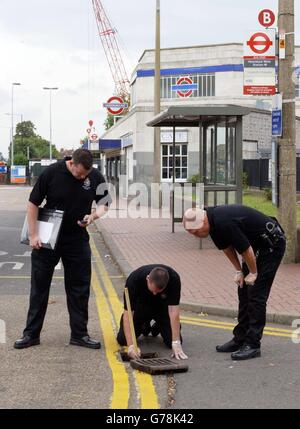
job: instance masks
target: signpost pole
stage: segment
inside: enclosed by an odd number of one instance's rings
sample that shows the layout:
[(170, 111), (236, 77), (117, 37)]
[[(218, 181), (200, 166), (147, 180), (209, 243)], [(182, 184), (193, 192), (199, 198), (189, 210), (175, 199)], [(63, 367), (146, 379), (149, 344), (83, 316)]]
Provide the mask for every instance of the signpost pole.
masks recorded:
[(286, 233), (287, 239), (287, 246), (284, 261), (286, 263), (294, 263), (296, 259), (297, 231), (296, 214), (296, 143), (295, 98), (295, 85), (293, 81), (294, 63), (294, 47), (295, 39), (294, 35), (295, 25), (295, 20), (294, 0), (279, 0), (278, 26), (280, 34), (286, 33), (286, 53), (285, 58), (279, 59), (279, 91), (283, 96), (283, 107), (282, 111), (283, 117), (283, 129), (282, 138), (278, 138), (279, 150), (279, 211), (278, 209), (279, 220)]

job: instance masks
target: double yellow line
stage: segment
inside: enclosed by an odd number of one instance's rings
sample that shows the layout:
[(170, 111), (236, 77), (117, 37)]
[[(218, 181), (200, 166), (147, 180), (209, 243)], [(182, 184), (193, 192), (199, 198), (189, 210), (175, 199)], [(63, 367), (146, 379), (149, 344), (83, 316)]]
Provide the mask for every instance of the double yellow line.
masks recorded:
[[(130, 397), (130, 389), (129, 376), (125, 364), (121, 362), (117, 355), (119, 348), (120, 348), (116, 340), (116, 333), (119, 321), (123, 311), (122, 305), (112, 284), (111, 279), (107, 271), (93, 239), (92, 235), (90, 235), (90, 241), (96, 267), (93, 271), (92, 280), (92, 286), (95, 294), (100, 323), (103, 335), (107, 359), (111, 369), (113, 380), (113, 391), (111, 399), (110, 408), (115, 409), (127, 409)], [(137, 392), (137, 396), (140, 401), (140, 407), (143, 409), (158, 409), (159, 405), (157, 396), (153, 381), (151, 376), (145, 373), (133, 371)], [(101, 289), (101, 282), (104, 286), (106, 293)]]
[[(235, 324), (213, 320), (182, 316), (181, 321), (183, 324), (201, 326), (201, 327), (212, 328), (227, 330), (232, 331), (236, 324)], [(283, 329), (272, 327), (266, 326), (264, 330), (264, 335), (274, 336), (279, 337), (284, 337), (291, 338), (292, 330)]]

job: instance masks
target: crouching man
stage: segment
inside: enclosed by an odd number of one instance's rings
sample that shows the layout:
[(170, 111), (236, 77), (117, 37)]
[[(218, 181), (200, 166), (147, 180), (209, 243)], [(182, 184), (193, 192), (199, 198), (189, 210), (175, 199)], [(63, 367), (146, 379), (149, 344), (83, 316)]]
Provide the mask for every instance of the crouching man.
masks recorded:
[[(173, 350), (172, 356), (178, 359), (188, 359), (182, 348), (182, 338), (180, 332), (180, 312), (179, 307), (181, 288), (181, 284), (180, 277), (176, 271), (170, 267), (163, 265), (146, 265), (137, 269), (130, 274), (126, 282), (132, 311), (135, 331), (137, 339), (142, 334), (146, 336), (151, 332), (152, 336), (161, 335), (166, 346)], [(129, 320), (125, 296), (124, 298), (124, 311), (120, 321), (120, 328), (117, 337), (118, 343), (122, 346), (128, 346), (128, 355), (133, 359), (140, 357), (140, 350), (135, 351), (130, 330)]]

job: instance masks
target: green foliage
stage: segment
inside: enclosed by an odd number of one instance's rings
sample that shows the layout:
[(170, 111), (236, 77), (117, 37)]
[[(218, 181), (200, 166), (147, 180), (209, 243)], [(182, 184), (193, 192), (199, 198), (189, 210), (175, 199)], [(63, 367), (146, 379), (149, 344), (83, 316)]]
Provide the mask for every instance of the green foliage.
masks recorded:
[[(29, 149), (29, 155), (30, 159), (43, 159), (41, 158), (49, 159), (49, 141), (36, 134), (36, 129), (34, 125), (31, 121), (23, 121), (25, 122), (18, 123), (16, 127), (16, 134), (14, 137), (14, 165), (28, 165), (27, 159), (28, 147)], [(52, 157), (55, 159), (59, 159), (60, 155), (54, 144), (52, 146)], [(9, 155), (11, 152), (10, 147), (9, 149)], [(26, 159), (26, 162), (23, 161)], [(15, 162), (18, 160), (18, 163)]]
[(105, 121), (103, 125), (104, 125), (106, 131), (110, 129), (114, 124), (114, 116), (108, 113)]
[(195, 185), (199, 183), (203, 183), (201, 181), (200, 174), (197, 174), (192, 176), (188, 179), (188, 183), (191, 183)]
[(35, 137), (36, 135), (35, 130), (37, 129), (31, 121), (24, 121), (19, 123), (18, 123), (16, 127), (16, 136), (23, 136), (23, 138)]
[(267, 201), (272, 201), (272, 189), (270, 188), (265, 188), (264, 191), (264, 196)]
[(242, 186), (243, 190), (248, 190), (249, 188), (248, 178), (248, 174), (245, 172), (243, 172), (242, 181)]
[(14, 165), (28, 166), (28, 161), (27, 156), (21, 153), (18, 153), (14, 155)]

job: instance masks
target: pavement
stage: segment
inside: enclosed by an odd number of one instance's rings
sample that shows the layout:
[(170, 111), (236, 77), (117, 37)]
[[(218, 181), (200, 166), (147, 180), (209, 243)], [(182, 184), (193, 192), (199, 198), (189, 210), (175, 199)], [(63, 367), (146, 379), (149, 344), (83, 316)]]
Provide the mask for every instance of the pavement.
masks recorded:
[[(130, 217), (125, 201), (121, 201), (120, 206), (112, 205), (108, 216), (95, 223), (112, 255), (125, 277), (133, 270), (142, 265), (153, 263), (159, 263), (173, 266), (181, 276), (182, 284), (181, 306), (183, 310), (228, 317), (236, 317), (238, 303), (236, 287), (233, 282), (234, 270), (221, 251), (217, 250), (209, 238), (202, 240), (202, 249), (200, 249), (200, 240), (186, 233), (180, 223), (175, 224), (175, 234), (172, 233), (172, 223), (169, 216), (152, 209), (150, 219), (148, 207), (140, 207), (134, 211), (130, 206)], [(279, 269), (272, 287), (267, 309), (267, 319), (269, 323), (290, 324), (296, 319), (300, 319), (300, 264), (282, 265)]]

